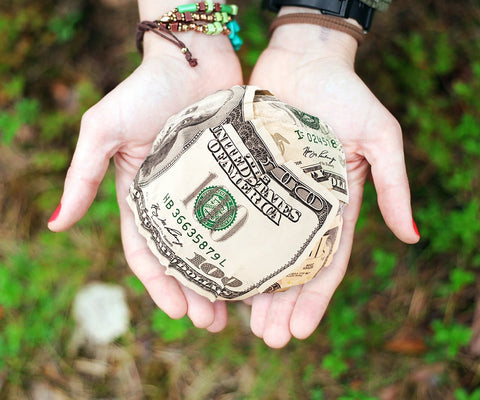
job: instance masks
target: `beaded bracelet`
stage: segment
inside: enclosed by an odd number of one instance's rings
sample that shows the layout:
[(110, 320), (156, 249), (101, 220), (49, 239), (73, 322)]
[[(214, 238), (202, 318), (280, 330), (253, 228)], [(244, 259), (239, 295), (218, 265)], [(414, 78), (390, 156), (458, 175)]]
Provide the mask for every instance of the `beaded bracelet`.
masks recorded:
[(181, 5), (166, 13), (159, 20), (151, 21), (143, 21), (137, 25), (136, 41), (138, 50), (142, 53), (142, 42), (145, 31), (152, 31), (158, 35), (170, 41), (179, 47), (185, 55), (187, 60), (192, 67), (197, 65), (197, 61), (192, 56), (185, 44), (178, 39), (172, 32), (180, 32), (193, 31), (209, 35), (213, 35), (224, 34), (228, 36), (233, 47), (237, 52), (243, 43), (242, 39), (238, 35), (240, 28), (238, 24), (234, 19), (238, 12), (238, 7), (234, 5), (215, 3), (211, 0), (207, 0), (203, 2)]
[(242, 39), (238, 35), (240, 28), (238, 24), (234, 19), (238, 12), (238, 6), (225, 4), (215, 3), (211, 0), (207, 0), (203, 2), (181, 5), (166, 13), (159, 19), (160, 24), (172, 32), (193, 31), (210, 35), (216, 35), (221, 33), (229, 35), (229, 38), (235, 50), (239, 49), (243, 43)]

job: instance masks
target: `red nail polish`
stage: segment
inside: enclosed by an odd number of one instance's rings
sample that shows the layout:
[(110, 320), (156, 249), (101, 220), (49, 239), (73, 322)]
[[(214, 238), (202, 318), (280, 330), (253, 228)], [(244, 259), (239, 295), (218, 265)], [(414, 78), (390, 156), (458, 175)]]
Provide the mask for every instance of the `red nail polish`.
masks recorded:
[(419, 236), (420, 238), (420, 234), (416, 224), (414, 220), (412, 219), (413, 226), (414, 230), (418, 237)]
[(48, 223), (52, 223), (51, 222), (55, 221), (59, 214), (61, 209), (61, 203), (60, 203), (50, 218), (48, 222)]

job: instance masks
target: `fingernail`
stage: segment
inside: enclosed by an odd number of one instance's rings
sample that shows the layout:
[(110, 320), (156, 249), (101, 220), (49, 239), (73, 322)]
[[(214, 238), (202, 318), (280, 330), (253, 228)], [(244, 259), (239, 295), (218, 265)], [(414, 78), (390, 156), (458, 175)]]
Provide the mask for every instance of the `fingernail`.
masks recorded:
[(59, 214), (61, 209), (61, 203), (60, 203), (50, 218), (48, 222), (48, 223), (52, 223), (51, 222), (55, 221)]
[(418, 237), (419, 236), (420, 238), (420, 234), (416, 224), (414, 220), (412, 219), (413, 226), (414, 230)]

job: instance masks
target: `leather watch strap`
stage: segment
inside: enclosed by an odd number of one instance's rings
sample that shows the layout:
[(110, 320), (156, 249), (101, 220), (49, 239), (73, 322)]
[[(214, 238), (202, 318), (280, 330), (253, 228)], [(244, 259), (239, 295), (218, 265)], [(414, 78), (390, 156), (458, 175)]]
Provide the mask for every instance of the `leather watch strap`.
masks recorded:
[(264, 7), (274, 12), (278, 12), (282, 6), (288, 6), (305, 7), (318, 10), (323, 14), (345, 18), (351, 18), (356, 20), (362, 27), (365, 31), (369, 31), (372, 21), (374, 12), (374, 8), (371, 7), (359, 0), (264, 0)]

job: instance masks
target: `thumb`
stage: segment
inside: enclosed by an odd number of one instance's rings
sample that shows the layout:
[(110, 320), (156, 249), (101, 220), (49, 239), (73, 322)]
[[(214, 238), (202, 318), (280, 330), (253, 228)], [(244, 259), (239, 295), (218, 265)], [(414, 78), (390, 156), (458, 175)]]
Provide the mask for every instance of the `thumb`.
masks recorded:
[(418, 242), (420, 236), (412, 215), (410, 199), (410, 190), (406, 170), (403, 149), (403, 144), (400, 124), (391, 116), (391, 120), (383, 126), (383, 131), (373, 142), (370, 148), (365, 155), (371, 166), (372, 175), (377, 193), (379, 207), (386, 224), (399, 239), (410, 244)]
[(115, 152), (111, 137), (112, 130), (107, 129), (105, 125), (105, 115), (100, 112), (98, 104), (87, 111), (82, 118), (79, 137), (72, 161), (66, 176), (63, 194), (59, 205), (48, 222), (48, 228), (54, 232), (58, 232), (68, 229), (82, 218), (94, 200), (99, 186), (106, 172), (110, 159)]

